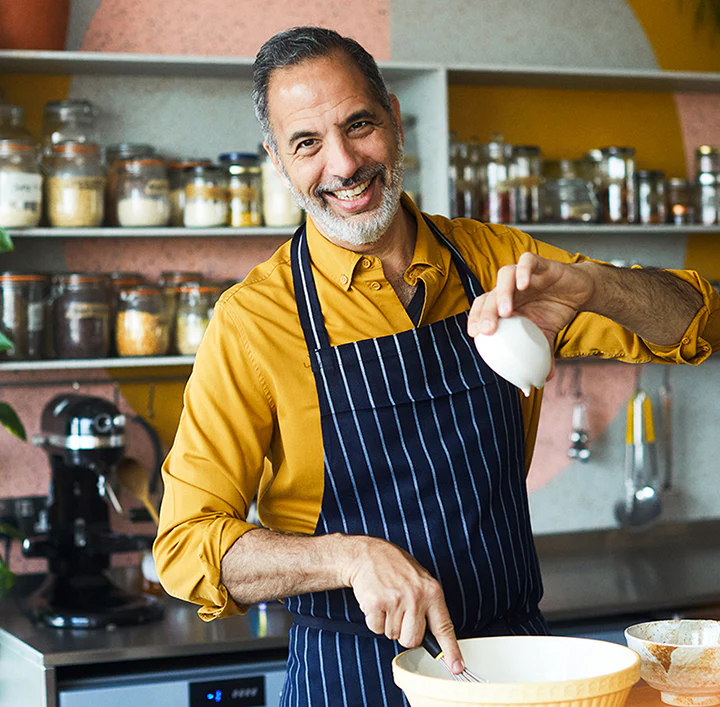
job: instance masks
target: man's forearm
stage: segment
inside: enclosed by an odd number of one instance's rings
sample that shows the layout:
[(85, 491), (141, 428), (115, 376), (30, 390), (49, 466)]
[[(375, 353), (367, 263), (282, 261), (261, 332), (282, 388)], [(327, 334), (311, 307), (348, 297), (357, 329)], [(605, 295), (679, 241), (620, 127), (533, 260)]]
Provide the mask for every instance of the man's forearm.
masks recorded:
[(659, 345), (673, 345), (679, 342), (703, 303), (702, 295), (690, 284), (671, 273), (659, 270), (620, 268), (588, 262), (577, 265), (591, 272), (595, 285), (593, 295), (583, 309), (608, 317), (647, 341)]
[(279, 599), (309, 592), (322, 591), (347, 586), (343, 576), (352, 555), (356, 553), (356, 545), (363, 542), (362, 538), (337, 534), (318, 536), (290, 535), (257, 528), (248, 532), (239, 538), (221, 560), (221, 581), (237, 603), (248, 604)]

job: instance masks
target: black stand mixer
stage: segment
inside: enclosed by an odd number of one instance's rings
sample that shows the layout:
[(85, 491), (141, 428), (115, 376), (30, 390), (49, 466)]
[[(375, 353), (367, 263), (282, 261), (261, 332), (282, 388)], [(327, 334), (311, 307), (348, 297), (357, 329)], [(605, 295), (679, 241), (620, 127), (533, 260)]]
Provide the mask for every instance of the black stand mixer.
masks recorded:
[(163, 618), (163, 608), (155, 597), (131, 593), (116, 585), (107, 574), (111, 553), (150, 550), (154, 538), (150, 536), (123, 535), (111, 531), (109, 504), (119, 508), (113, 487), (115, 469), (124, 456), (126, 443), (126, 417), (109, 401), (102, 398), (68, 394), (55, 397), (44, 408), (41, 419), (42, 434), (34, 441), (46, 451), (50, 458), (51, 476), (48, 504), (49, 533), (24, 539), (23, 556), (47, 558), (49, 571), (42, 585), (26, 602), (27, 611), (34, 620), (57, 628), (98, 628), (143, 623)]

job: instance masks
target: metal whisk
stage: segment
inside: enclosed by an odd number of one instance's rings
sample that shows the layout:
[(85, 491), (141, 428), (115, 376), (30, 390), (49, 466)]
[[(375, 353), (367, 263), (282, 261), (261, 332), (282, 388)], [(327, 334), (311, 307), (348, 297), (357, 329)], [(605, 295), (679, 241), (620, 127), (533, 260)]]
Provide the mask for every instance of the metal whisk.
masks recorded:
[(422, 647), (436, 660), (440, 661), (452, 676), (453, 680), (470, 683), (486, 683), (488, 680), (477, 675), (466, 668), (459, 674), (452, 673), (450, 666), (444, 661), (443, 651), (434, 635), (427, 629), (422, 642)]

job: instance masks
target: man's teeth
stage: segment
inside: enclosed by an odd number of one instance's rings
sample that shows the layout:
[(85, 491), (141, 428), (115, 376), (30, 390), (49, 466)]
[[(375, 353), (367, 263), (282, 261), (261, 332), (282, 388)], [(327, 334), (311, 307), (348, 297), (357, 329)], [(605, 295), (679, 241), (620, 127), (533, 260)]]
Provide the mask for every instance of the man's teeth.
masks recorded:
[(335, 197), (344, 200), (350, 200), (356, 198), (366, 191), (372, 181), (371, 179), (360, 183), (351, 189), (340, 190), (332, 192)]

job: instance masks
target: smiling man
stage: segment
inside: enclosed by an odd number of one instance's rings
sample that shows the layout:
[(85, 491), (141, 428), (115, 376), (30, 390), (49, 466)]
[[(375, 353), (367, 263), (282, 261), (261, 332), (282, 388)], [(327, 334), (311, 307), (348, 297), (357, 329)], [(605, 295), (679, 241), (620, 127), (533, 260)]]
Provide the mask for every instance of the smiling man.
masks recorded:
[[(155, 556), (160, 579), (169, 593), (196, 603), (205, 621), (236, 614), (253, 602), (282, 599), (293, 618), (282, 706), (364, 705), (398, 707), (405, 701), (392, 679), (391, 660), (404, 647), (419, 646), (427, 629), (436, 636), (454, 673), (464, 668), (456, 637), (547, 632), (538, 606), (543, 592), (530, 525), (525, 479), (537, 431), (541, 392), (525, 398), (481, 361), (470, 337), (494, 332), (498, 318), (524, 313), (541, 327), (558, 357), (594, 355), (634, 362), (699, 363), (720, 346), (720, 298), (695, 273), (618, 269), (545, 245), (510, 227), (422, 214), (402, 190), (402, 132), (399, 103), (388, 92), (373, 58), (357, 43), (325, 28), (299, 27), (274, 36), (261, 49), (255, 61), (253, 98), (269, 155), (309, 218), (290, 241), (221, 298), (196, 358), (176, 438), (163, 469), (165, 489)], [(256, 498), (262, 528), (248, 522), (248, 509)]]

